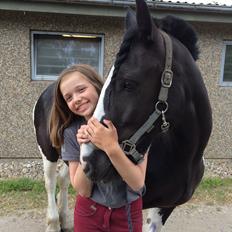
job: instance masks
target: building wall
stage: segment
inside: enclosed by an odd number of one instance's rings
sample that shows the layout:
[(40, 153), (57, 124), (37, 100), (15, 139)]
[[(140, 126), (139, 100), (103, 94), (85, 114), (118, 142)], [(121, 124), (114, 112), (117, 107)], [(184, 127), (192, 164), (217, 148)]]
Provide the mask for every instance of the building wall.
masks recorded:
[(232, 99), (232, 87), (221, 87), (219, 83), (220, 79), (221, 72), (221, 68), (223, 41), (228, 40), (232, 41), (232, 25), (226, 24), (210, 24), (202, 23), (194, 26), (199, 34), (199, 45), (201, 53), (198, 63), (203, 77), (208, 90), (209, 96), (211, 102), (213, 115), (213, 129), (211, 137), (207, 148), (205, 153), (206, 157), (213, 158), (232, 158)]
[[(60, 15), (16, 12), (0, 12), (0, 65), (1, 69), (0, 76), (0, 102), (1, 106), (0, 117), (0, 158), (35, 158), (40, 157), (36, 144), (35, 137), (33, 129), (32, 114), (34, 104), (43, 89), (51, 83), (47, 81), (31, 81), (30, 38), (30, 30), (38, 30), (92, 33), (105, 33), (104, 68), (105, 75), (112, 64), (121, 41), (124, 28), (124, 23), (123, 19)], [(232, 110), (232, 88), (219, 87), (220, 65), (223, 39), (232, 40), (232, 34), (231, 25), (222, 25), (194, 24), (199, 34), (199, 44), (201, 52), (200, 59), (198, 62), (205, 82), (209, 91), (209, 95), (212, 104), (214, 124), (212, 136), (206, 151), (206, 157), (211, 158), (232, 158), (231, 138), (232, 130), (231, 116)]]
[(119, 19), (71, 16), (69, 15), (56, 15), (42, 14), (5, 12), (1, 12), (0, 17), (0, 49), (1, 53), (0, 60), (1, 67), (0, 78), (0, 95), (1, 99), (0, 124), (0, 129), (1, 133), (0, 140), (0, 158), (40, 157), (36, 144), (32, 118), (33, 107), (42, 90), (52, 82), (46, 81), (31, 81), (30, 41), (30, 30), (64, 31), (65, 32), (105, 33), (104, 68), (104, 72), (107, 73), (114, 58), (119, 45), (123, 28), (123, 21)]

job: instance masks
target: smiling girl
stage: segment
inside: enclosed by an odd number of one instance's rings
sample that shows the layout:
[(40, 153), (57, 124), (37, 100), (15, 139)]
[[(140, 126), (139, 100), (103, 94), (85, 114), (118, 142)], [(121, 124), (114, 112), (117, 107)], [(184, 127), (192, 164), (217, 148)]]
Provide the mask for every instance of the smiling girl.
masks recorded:
[[(144, 161), (137, 165), (133, 164), (126, 156), (119, 145), (117, 131), (112, 122), (108, 120), (104, 120), (105, 127), (96, 119), (92, 117), (94, 111), (97, 103), (102, 86), (102, 82), (100, 78), (91, 66), (82, 64), (71, 66), (62, 72), (56, 84), (54, 103), (51, 111), (50, 128), (50, 136), (53, 146), (61, 150), (61, 155), (63, 160), (68, 162), (70, 175), (71, 184), (78, 193), (76, 203), (74, 214), (74, 232), (96, 232), (100, 231), (121, 232), (126, 232), (130, 231), (137, 232), (142, 232), (142, 195), (144, 188), (145, 175), (147, 163), (147, 155), (144, 156)], [(108, 183), (99, 182), (95, 183), (88, 179), (83, 170), (80, 161), (80, 145), (90, 141), (105, 152), (111, 161), (118, 173), (118, 177), (114, 180)]]

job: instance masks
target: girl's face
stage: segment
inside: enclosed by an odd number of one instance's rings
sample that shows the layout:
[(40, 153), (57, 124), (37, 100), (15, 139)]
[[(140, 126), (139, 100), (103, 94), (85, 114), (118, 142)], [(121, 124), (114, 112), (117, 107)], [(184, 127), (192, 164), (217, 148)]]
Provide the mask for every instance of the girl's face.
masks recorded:
[(91, 117), (94, 111), (99, 97), (95, 88), (88, 80), (85, 76), (77, 71), (76, 72), (70, 73), (65, 75), (61, 81), (60, 86), (60, 90), (64, 99), (66, 102), (70, 110), (75, 114), (83, 117), (87, 120)]

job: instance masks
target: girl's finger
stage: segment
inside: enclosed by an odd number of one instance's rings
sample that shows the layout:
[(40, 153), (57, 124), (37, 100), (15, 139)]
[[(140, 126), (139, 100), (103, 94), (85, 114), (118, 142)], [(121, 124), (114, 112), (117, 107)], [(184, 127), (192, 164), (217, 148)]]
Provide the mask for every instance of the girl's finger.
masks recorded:
[(87, 132), (83, 133), (79, 133), (76, 135), (78, 139), (87, 139), (88, 137), (89, 136), (85, 133)]
[(88, 135), (91, 135), (89, 136), (93, 137), (95, 133), (94, 134), (94, 129), (90, 126), (88, 127), (87, 127), (86, 131)]
[(82, 139), (83, 140), (79, 140), (78, 143), (81, 144), (90, 142), (90, 140)]
[(103, 121), (106, 126), (110, 129), (113, 129), (114, 127), (113, 123), (109, 120), (104, 119)]
[(97, 130), (98, 131), (101, 127), (103, 125), (99, 124), (99, 126), (97, 122), (92, 122), (91, 120), (88, 124), (88, 128), (92, 131), (92, 134), (95, 134)]
[(96, 119), (96, 118), (92, 117), (88, 122), (88, 124), (93, 125), (91, 126), (98, 127), (103, 125)]

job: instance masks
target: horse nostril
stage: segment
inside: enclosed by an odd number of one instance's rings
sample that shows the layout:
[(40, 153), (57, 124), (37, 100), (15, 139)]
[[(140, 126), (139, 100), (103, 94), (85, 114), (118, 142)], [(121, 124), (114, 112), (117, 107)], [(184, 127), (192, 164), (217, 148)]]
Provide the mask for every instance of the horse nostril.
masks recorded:
[(92, 178), (93, 174), (91, 169), (89, 165), (90, 164), (86, 164), (83, 170), (87, 177), (92, 180)]
[(95, 170), (94, 170), (92, 165), (88, 163), (89, 164), (86, 164), (85, 168), (83, 170), (86, 175), (90, 180), (94, 181), (94, 182), (98, 180), (97, 176), (95, 172)]
[(86, 164), (83, 170), (84, 170), (85, 173), (88, 173), (90, 169), (88, 164)]

